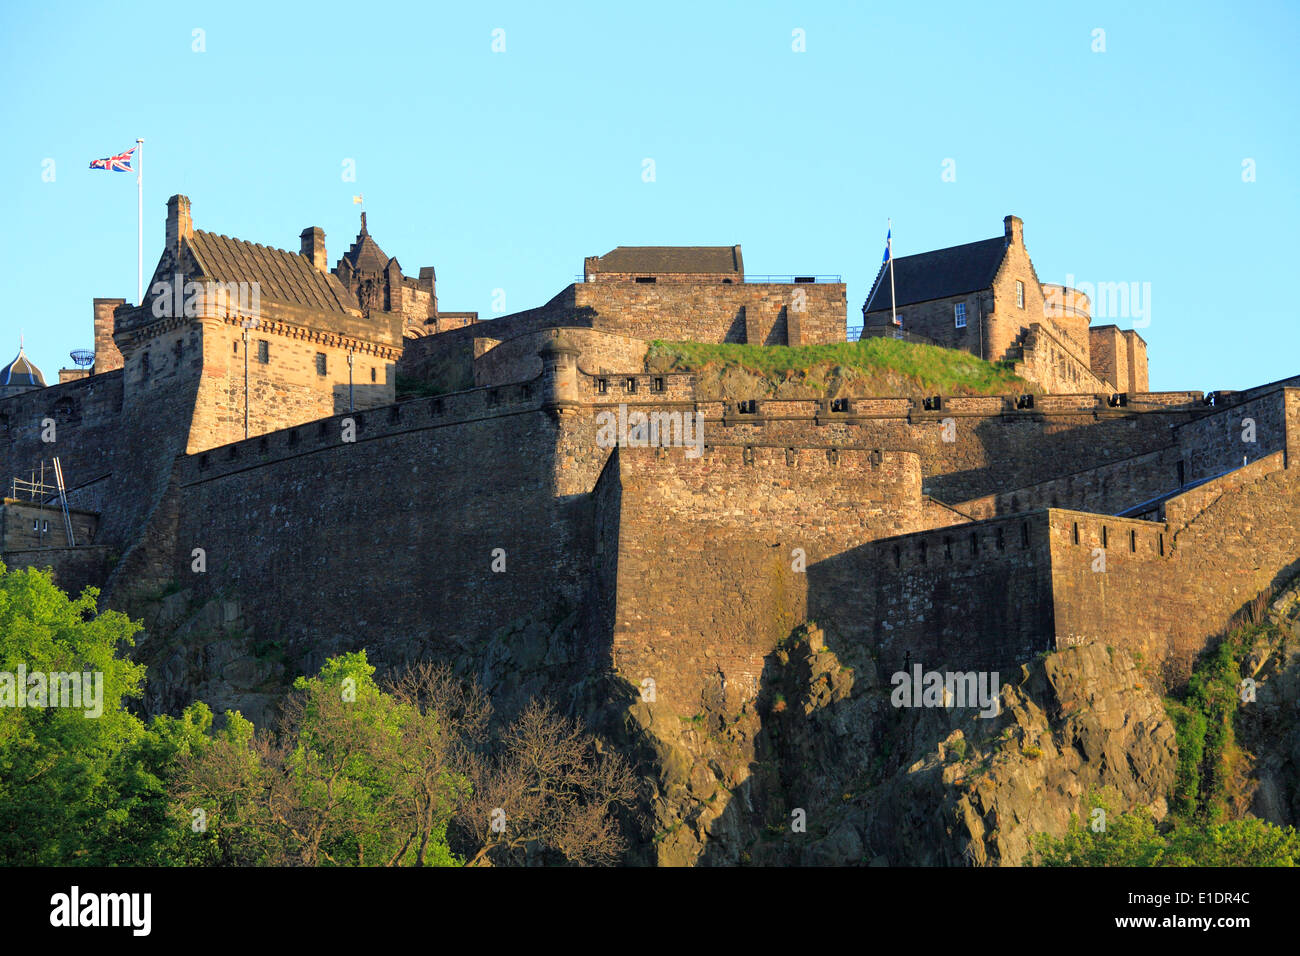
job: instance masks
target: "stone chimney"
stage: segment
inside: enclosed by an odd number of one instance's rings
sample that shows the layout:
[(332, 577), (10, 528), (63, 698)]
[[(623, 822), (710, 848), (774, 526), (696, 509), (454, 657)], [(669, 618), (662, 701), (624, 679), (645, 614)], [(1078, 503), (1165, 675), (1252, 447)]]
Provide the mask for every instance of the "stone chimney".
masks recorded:
[(125, 300), (121, 298), (94, 298), (93, 303), (94, 357), (93, 374), (99, 374), (123, 367), (123, 356), (114, 342), (115, 318), (114, 312), (117, 307), (124, 304)]
[(318, 227), (309, 227), (300, 233), (300, 255), (310, 261), (315, 268), (323, 272), (328, 271), (327, 257), (325, 245), (325, 236), (323, 230)]
[(165, 240), (167, 249), (174, 251), (178, 250), (181, 240), (193, 236), (190, 200), (187, 196), (177, 194), (169, 198), (167, 205), (167, 214)]
[(1009, 215), (1004, 218), (1004, 232), (1007, 245), (1018, 245), (1023, 247), (1023, 221), (1018, 217), (1013, 215)]

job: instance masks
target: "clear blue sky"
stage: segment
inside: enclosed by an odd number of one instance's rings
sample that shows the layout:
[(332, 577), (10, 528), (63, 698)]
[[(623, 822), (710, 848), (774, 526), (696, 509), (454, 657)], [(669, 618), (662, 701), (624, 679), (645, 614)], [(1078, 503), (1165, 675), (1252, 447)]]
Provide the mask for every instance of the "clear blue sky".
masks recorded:
[[(434, 264), (441, 308), (492, 314), (493, 289), (505, 289), (508, 312), (542, 304), (581, 272), (583, 258), (623, 244), (743, 244), (748, 273), (843, 273), (852, 325), (880, 262), (887, 217), (893, 217), (897, 256), (1000, 234), (1006, 213), (1023, 217), (1027, 244), (1042, 280), (1150, 283), (1148, 339), (1152, 388), (1240, 388), (1300, 372), (1294, 281), (1299, 249), (1300, 15), (1296, 4), (1092, 4), (1086, 12), (1050, 4), (658, 3), (648, 4), (315, 4), (294, 12), (277, 3), (9, 5), (0, 50), (5, 140), (0, 173), (8, 186), (0, 279), (0, 349), (7, 360), (23, 327), (31, 356), (53, 382), (71, 347), (90, 347), (93, 296), (136, 297), (136, 191), (133, 174), (89, 171), (88, 163), (145, 139), (145, 278), (161, 250), (167, 196), (189, 194), (197, 227), (296, 251), (303, 227), (322, 226), (333, 263), (358, 231), (353, 195), (364, 191), (372, 234), (409, 275)], [(792, 51), (794, 29), (805, 31), (806, 53)], [(505, 30), (505, 53), (491, 51), (496, 28)], [(344, 160), (355, 160), (356, 183), (342, 180)], [(655, 160), (655, 182), (643, 182), (644, 159)], [(1243, 182), (1243, 160), (1255, 161), (1255, 182)], [(1096, 28), (1104, 30), (1105, 52), (1094, 52)], [(203, 30), (204, 52), (193, 52), (195, 28)]]

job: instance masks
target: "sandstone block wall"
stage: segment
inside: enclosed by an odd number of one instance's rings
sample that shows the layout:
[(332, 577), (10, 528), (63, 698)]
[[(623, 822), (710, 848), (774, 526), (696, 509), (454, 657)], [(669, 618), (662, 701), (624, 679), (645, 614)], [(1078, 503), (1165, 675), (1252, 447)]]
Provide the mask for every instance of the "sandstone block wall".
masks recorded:
[(1246, 463), (1286, 448), (1288, 439), (1287, 404), (1294, 401), (1300, 390), (1280, 389), (1220, 409), (1174, 428), (1173, 435), (1180, 449), (1186, 483), (1197, 481), (1240, 467)]
[[(981, 332), (986, 318), (983, 313), (992, 309), (991, 297), (986, 293), (973, 292), (965, 294), (912, 304), (898, 308), (896, 312), (905, 331), (925, 336), (940, 346), (961, 349), (983, 358), (1001, 358), (983, 354), (984, 340)], [(892, 321), (891, 310), (887, 308), (863, 314), (866, 327), (890, 327)], [(960, 303), (966, 306), (966, 326), (961, 328), (956, 327), (955, 306)], [(887, 272), (884, 281), (889, 281)]]
[(50, 571), (55, 584), (73, 597), (79, 596), (85, 587), (101, 587), (107, 575), (111, 551), (107, 547), (91, 545), (72, 548), (45, 548), (26, 550), (6, 550), (0, 557), (9, 571), (30, 568)]
[[(984, 670), (1009, 671), (1016, 663), (1052, 646), (1053, 622), (1051, 571), (1046, 512), (952, 527), (878, 542), (860, 553), (846, 556), (875, 592), (867, 639), (877, 653), (881, 671), (887, 675), (919, 663), (927, 669)], [(832, 622), (835, 608), (828, 608)]]
[[(827, 562), (848, 547), (918, 526), (923, 519), (916, 456), (822, 449), (718, 448), (693, 461), (679, 450), (619, 449), (610, 459), (606, 472), (616, 471), (619, 496), (616, 555), (617, 600), (613, 646), (615, 670), (634, 685), (653, 678), (660, 703), (686, 718), (702, 710), (702, 695), (715, 688), (734, 703), (754, 696), (762, 683), (766, 654), (815, 608), (837, 601), (834, 592), (856, 592), (862, 582), (833, 573)], [(795, 548), (804, 549), (804, 571), (795, 570)], [(607, 542), (601, 563), (615, 544)]]
[[(0, 550), (6, 551), (69, 546), (61, 507), (57, 502), (45, 505), (6, 498), (0, 506)], [(92, 544), (98, 526), (98, 514), (69, 508), (69, 514), (77, 546)]]
[(1090, 328), (1090, 353), (1093, 373), (1117, 391), (1145, 391), (1145, 389), (1131, 389), (1132, 380), (1128, 360), (1128, 347), (1120, 330), (1113, 325)]

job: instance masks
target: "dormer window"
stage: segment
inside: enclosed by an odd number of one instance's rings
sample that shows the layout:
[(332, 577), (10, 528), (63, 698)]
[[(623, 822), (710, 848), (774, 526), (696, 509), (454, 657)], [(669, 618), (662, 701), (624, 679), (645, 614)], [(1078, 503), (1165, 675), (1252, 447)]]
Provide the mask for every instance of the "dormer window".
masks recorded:
[(1016, 293), (1017, 307), (1023, 309), (1025, 304), (1024, 295), (1024, 285), (1022, 281), (1018, 280), (1016, 282)]

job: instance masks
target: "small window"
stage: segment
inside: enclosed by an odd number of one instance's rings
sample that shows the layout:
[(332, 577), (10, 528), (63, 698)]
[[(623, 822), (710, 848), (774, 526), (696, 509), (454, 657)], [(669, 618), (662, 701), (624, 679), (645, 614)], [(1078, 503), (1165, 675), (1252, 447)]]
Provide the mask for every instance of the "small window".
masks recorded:
[(919, 557), (920, 563), (925, 564), (927, 563), (927, 543), (923, 540), (918, 543)]
[(1137, 548), (1137, 538), (1135, 530), (1130, 530), (1130, 551), (1136, 554)]
[(637, 384), (635, 378), (627, 378), (625, 382), (625, 388), (628, 393), (635, 393)]
[(666, 391), (665, 379), (662, 377), (655, 377), (653, 380), (652, 391), (662, 393)]
[(376, 368), (372, 366), (370, 369), (370, 379), (372, 383), (377, 382), (376, 372)]
[(651, 284), (656, 282), (656, 277), (652, 276), (638, 276), (635, 280), (636, 283), (647, 284)]
[(238, 340), (232, 342), (233, 350), (233, 355), (238, 355)]
[(258, 340), (258, 347), (257, 358), (260, 363), (267, 364), (269, 361), (269, 343), (265, 340)]
[(606, 394), (608, 387), (608, 378), (598, 378), (596, 384), (598, 394)]
[(1108, 545), (1108, 531), (1107, 527), (1103, 525), (1101, 529), (1101, 544), (1104, 550)]
[(958, 303), (954, 305), (954, 311), (955, 327), (960, 329), (967, 327), (966, 311), (966, 307), (965, 303)]
[(321, 376), (325, 376), (327, 373), (327, 357), (325, 353), (318, 353), (315, 354), (315, 359), (316, 373)]
[(1016, 293), (1017, 307), (1023, 309), (1024, 307), (1024, 285), (1022, 281), (1018, 280), (1016, 282)]
[(1000, 551), (1005, 550), (1005, 544), (1004, 531), (1002, 528), (998, 528), (996, 532), (996, 548)]
[(1027, 522), (1021, 524), (1021, 535), (1022, 547), (1027, 548), (1030, 546), (1030, 539), (1029, 526)]
[(1072, 535), (1073, 543), (1077, 546), (1080, 542), (1080, 535), (1078, 523), (1074, 521), (1072, 529)]
[(950, 561), (953, 559), (952, 541), (950, 537), (944, 537), (943, 542), (944, 544), (945, 558)]
[(1162, 533), (1159, 533), (1157, 540), (1157, 547), (1158, 553), (1161, 557), (1165, 554), (1164, 543), (1164, 538)]
[(972, 532), (970, 536), (970, 552), (972, 556), (977, 556), (979, 552), (979, 541), (977, 532)]
[(757, 401), (752, 399), (750, 400), (743, 400), (738, 403), (738, 413), (743, 414), (757, 414)]

